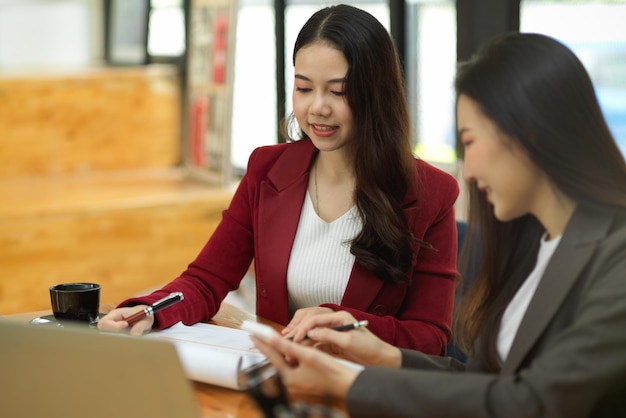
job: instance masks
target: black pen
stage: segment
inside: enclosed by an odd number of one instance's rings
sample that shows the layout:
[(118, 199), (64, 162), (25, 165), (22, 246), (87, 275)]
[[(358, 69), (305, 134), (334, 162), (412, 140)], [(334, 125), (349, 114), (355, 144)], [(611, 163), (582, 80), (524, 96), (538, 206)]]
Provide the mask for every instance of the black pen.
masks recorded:
[(369, 324), (367, 320), (361, 320), (363, 321), (358, 321), (354, 323), (335, 327), (331, 329), (337, 331), (347, 331), (360, 328), (365, 327)]
[[(352, 323), (331, 328), (332, 330), (337, 331), (347, 331), (360, 328), (366, 327), (368, 324), (368, 320), (363, 320)], [(293, 337), (288, 337), (289, 340), (293, 340)], [(310, 338), (306, 335), (304, 339)]]
[(167, 296), (157, 301), (151, 305), (140, 311), (124, 319), (130, 326), (137, 322), (160, 311), (181, 301), (184, 299), (182, 292), (172, 292)]

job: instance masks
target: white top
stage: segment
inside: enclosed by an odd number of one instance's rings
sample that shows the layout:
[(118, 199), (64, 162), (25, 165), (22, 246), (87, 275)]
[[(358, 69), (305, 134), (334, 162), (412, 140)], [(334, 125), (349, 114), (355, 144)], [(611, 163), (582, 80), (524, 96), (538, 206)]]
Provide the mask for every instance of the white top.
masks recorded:
[(536, 264), (533, 270), (518, 290), (516, 294), (509, 304), (503, 316), (500, 326), (497, 342), (497, 348), (501, 361), (504, 362), (508, 355), (514, 339), (526, 311), (549, 262), (561, 239), (561, 235), (549, 241), (545, 241), (546, 233), (541, 238), (540, 246)]
[(307, 193), (300, 218), (291, 253), (287, 274), (287, 280), (289, 300), (289, 308), (291, 313), (300, 308), (318, 306), (323, 303), (329, 303), (340, 304), (356, 257), (350, 253), (350, 241), (362, 230), (362, 221), (355, 206), (332, 222), (328, 223), (320, 218), (315, 211), (309, 193)]

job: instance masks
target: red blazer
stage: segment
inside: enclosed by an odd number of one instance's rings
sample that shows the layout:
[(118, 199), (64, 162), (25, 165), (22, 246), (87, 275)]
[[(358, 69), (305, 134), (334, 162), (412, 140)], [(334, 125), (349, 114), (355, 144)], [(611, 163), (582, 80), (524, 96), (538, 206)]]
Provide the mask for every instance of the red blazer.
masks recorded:
[[(247, 169), (222, 220), (198, 256), (181, 276), (161, 289), (145, 297), (129, 299), (120, 305), (128, 306), (139, 303), (149, 304), (173, 291), (183, 291), (186, 300), (157, 314), (157, 328), (162, 329), (180, 321), (189, 325), (212, 318), (228, 292), (236, 289), (254, 259), (257, 292), (256, 301), (257, 314), (284, 325), (290, 320), (288, 311), (287, 268), (307, 188), (310, 165), (317, 152), (310, 139), (258, 148), (251, 154)], [(451, 327), (456, 269), (457, 233), (453, 206), (459, 193), (458, 183), (452, 176), (420, 160), (416, 160), (415, 171), (419, 177), (418, 188), (409, 190), (404, 200), (404, 211), (413, 235), (433, 245), (434, 251), (415, 246), (417, 257), (407, 274), (412, 278), (412, 285), (384, 283), (357, 263), (353, 267), (341, 305), (328, 304), (323, 306), (349, 311), (359, 320), (368, 319), (368, 329), (384, 340), (397, 346), (416, 349), (433, 354), (443, 354), (451, 333)], [(419, 195), (420, 207), (415, 203)]]

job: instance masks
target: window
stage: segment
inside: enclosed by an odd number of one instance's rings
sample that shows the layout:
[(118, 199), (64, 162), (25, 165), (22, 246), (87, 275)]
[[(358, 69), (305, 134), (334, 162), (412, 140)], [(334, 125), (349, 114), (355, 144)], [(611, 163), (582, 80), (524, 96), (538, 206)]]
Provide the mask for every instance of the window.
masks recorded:
[(626, 32), (623, 27), (626, 16), (626, 1), (600, 1), (586, 2), (526, 0), (521, 3), (520, 18), (520, 31), (525, 32), (536, 32), (552, 36), (569, 46), (583, 62), (593, 81), (599, 101), (611, 130), (623, 154), (626, 155)]
[(413, 0), (408, 3), (407, 8), (408, 21), (407, 26), (407, 76), (408, 96), (411, 109), (414, 133), (415, 152), (420, 158), (434, 162), (448, 163), (456, 161), (455, 143), (456, 139), (454, 115), (455, 97), (453, 86), (456, 64), (456, 9), (455, 2), (451, 0)]
[(185, 51), (185, 21), (183, 5), (183, 0), (151, 0), (148, 31), (147, 49), (148, 53), (151, 57), (179, 57), (183, 55)]
[(24, 69), (33, 70), (61, 68), (80, 68), (93, 62), (98, 52), (91, 41), (92, 31), (90, 17), (96, 7), (82, 0), (50, 1), (0, 1), (0, 70), (20, 71)]
[(233, 105), (231, 136), (231, 160), (235, 172), (241, 172), (245, 170), (250, 153), (258, 146), (277, 143), (276, 114), (276, 44), (274, 34), (275, 28), (273, 0), (239, 0), (235, 54)]

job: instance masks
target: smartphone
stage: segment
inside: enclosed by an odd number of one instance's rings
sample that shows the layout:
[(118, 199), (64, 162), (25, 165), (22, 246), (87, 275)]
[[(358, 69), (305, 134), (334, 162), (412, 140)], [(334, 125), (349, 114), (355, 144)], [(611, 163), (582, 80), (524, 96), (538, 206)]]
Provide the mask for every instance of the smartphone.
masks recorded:
[(247, 331), (256, 336), (262, 340), (267, 342), (273, 336), (280, 336), (280, 334), (274, 329), (271, 326), (248, 320), (244, 320), (240, 326), (240, 329)]

